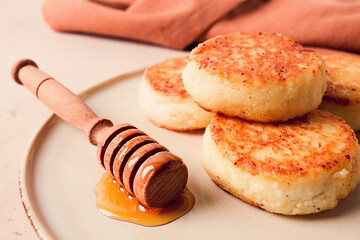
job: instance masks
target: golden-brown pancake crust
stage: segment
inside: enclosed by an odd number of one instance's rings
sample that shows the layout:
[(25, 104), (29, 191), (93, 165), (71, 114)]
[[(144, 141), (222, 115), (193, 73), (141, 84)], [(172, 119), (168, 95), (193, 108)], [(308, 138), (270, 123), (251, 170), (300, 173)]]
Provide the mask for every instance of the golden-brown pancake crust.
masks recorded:
[(270, 177), (292, 176), (296, 177), (307, 176), (314, 176), (325, 171), (334, 172), (339, 170), (351, 163), (348, 153), (357, 141), (354, 133), (351, 128), (347, 125), (343, 119), (329, 113), (316, 110), (305, 116), (279, 124), (265, 124), (250, 122), (237, 118), (233, 118), (221, 115), (216, 115), (213, 119), (210, 126), (211, 136), (222, 155), (227, 157), (232, 164), (253, 175), (259, 174)]
[[(243, 85), (251, 86), (255, 84), (259, 85), (276, 81), (281, 82), (288, 82), (297, 77), (306, 71), (312, 71), (315, 77), (315, 72), (322, 64), (322, 58), (312, 50), (306, 49), (291, 39), (279, 34), (271, 33), (234, 33), (226, 35), (218, 36), (208, 40), (192, 50), (190, 57), (190, 61), (195, 61), (198, 65), (200, 69), (204, 69), (208, 74), (220, 76), (223, 80), (232, 82), (241, 80)], [(241, 75), (241, 79), (232, 76)]]
[(190, 97), (190, 96), (185, 90), (181, 75), (183, 70), (186, 65), (188, 61), (188, 56), (184, 56), (186, 57), (182, 57), (171, 59), (169, 59), (149, 67), (145, 71), (144, 76), (147, 82), (158, 92), (169, 96)]
[(358, 57), (337, 55), (329, 55), (327, 56), (323, 56), (325, 63), (327, 71), (328, 78), (327, 85), (327, 89), (324, 95), (323, 100), (344, 106), (356, 104), (360, 104), (360, 58)]

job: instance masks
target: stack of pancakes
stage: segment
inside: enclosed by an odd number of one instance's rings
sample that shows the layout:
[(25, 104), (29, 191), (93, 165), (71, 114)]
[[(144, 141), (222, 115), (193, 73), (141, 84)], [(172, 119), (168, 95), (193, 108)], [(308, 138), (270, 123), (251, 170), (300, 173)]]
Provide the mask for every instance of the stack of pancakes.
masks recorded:
[[(160, 126), (177, 130), (186, 130), (204, 127), (211, 120), (205, 131), (203, 144), (202, 165), (212, 180), (220, 187), (247, 202), (271, 212), (290, 215), (314, 213), (333, 208), (356, 187), (360, 180), (359, 146), (352, 127), (357, 130), (360, 126), (357, 120), (360, 116), (360, 80), (359, 59), (347, 57), (326, 57), (326, 67), (322, 57), (315, 52), (304, 48), (292, 40), (279, 34), (261, 33), (232, 33), (207, 40), (192, 50), (189, 58), (173, 59), (148, 68), (141, 86), (141, 103), (143, 111), (150, 120)], [(169, 127), (158, 119), (182, 123)], [(341, 118), (330, 113), (317, 110), (318, 106), (346, 119), (351, 127)], [(179, 106), (179, 112), (169, 113), (169, 101), (172, 105), (170, 110)], [(167, 117), (171, 115), (187, 115), (182, 119)], [(190, 105), (200, 109), (188, 111)], [(162, 73), (163, 66), (172, 66)], [(156, 96), (155, 100), (149, 100), (151, 94)], [(176, 80), (170, 77), (176, 71)], [(162, 112), (155, 118), (153, 112)], [(173, 64), (179, 60), (183, 64)], [(180, 103), (179, 99), (187, 98)]]

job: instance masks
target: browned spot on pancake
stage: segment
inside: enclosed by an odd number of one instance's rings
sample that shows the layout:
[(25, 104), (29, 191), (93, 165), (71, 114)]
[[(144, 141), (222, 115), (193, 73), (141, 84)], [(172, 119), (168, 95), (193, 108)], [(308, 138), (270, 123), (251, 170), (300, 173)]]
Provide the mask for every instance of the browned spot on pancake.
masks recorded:
[(239, 81), (239, 78), (233, 76), (243, 76), (241, 84), (246, 85), (268, 83), (275, 81), (282, 82), (288, 82), (305, 72), (312, 74), (316, 74), (322, 64), (322, 58), (312, 50), (306, 49), (291, 39), (279, 34), (265, 33), (233, 33), (226, 35), (218, 36), (198, 45), (190, 54), (190, 61), (195, 61), (200, 69), (204, 69), (208, 73), (212, 75), (218, 75), (223, 79), (229, 81)]
[(349, 56), (335, 55), (330, 55), (328, 56), (324, 56), (328, 79), (327, 83), (328, 83), (327, 89), (322, 100), (345, 106), (360, 103), (360, 58), (356, 57)]
[(156, 91), (166, 95), (170, 96), (191, 97), (186, 91), (182, 79), (182, 72), (186, 65), (188, 61), (188, 56), (179, 58), (169, 59), (149, 67), (145, 71), (144, 76), (147, 81)]
[(346, 88), (348, 88), (348, 87), (338, 84), (337, 85), (335, 84), (330, 80), (331, 81), (327, 81), (327, 89), (323, 97), (323, 101), (331, 102), (337, 104), (345, 106), (350, 105), (350, 99), (349, 99), (347, 94), (346, 93)]
[(265, 124), (250, 122), (241, 119), (218, 115), (213, 118), (210, 127), (211, 136), (221, 153), (234, 165), (248, 172), (253, 175), (261, 174), (270, 177), (315, 175), (320, 172), (329, 171), (331, 172), (340, 170), (351, 163), (348, 157), (349, 152), (357, 142), (355, 135), (351, 128), (346, 124), (344, 120), (329, 113), (316, 110), (305, 116), (279, 124)]

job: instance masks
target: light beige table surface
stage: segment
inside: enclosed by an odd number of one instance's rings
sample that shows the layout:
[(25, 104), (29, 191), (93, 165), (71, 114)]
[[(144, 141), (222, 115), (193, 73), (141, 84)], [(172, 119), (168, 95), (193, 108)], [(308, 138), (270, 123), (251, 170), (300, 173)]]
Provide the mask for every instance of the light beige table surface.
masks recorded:
[(26, 57), (34, 59), (42, 70), (47, 72), (75, 92), (79, 92), (102, 81), (123, 73), (142, 68), (168, 58), (180, 56), (188, 53), (130, 41), (90, 36), (78, 34), (69, 34), (53, 32), (43, 19), (41, 11), (42, 1), (15, 0), (0, 0), (0, 127), (0, 187), (1, 191), (0, 198), (0, 239), (38, 239), (28, 220), (21, 203), (18, 187), (18, 178), (19, 168), (24, 156), (26, 147), (29, 145), (31, 138), (52, 112), (36, 100), (29, 92), (12, 81), (10, 75), (10, 69), (16, 60)]

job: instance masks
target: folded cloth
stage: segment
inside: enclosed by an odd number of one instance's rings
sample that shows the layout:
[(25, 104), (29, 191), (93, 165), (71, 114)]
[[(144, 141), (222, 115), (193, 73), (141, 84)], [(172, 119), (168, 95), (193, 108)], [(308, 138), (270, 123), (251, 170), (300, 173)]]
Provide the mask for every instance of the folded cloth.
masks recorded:
[(184, 0), (180, 1), (162, 0), (46, 0), (43, 6), (43, 12), (45, 19), (54, 30), (58, 31), (86, 33), (131, 39), (157, 44), (177, 49), (183, 49), (192, 43), (200, 42), (216, 35), (234, 32), (256, 32), (261, 31), (281, 33), (305, 45), (332, 48), (356, 52), (360, 52), (360, 1), (354, 0), (254, 0)]
[(317, 52), (318, 54), (323, 55), (334, 55), (334, 54), (338, 55), (342, 55), (356, 57), (360, 57), (360, 55), (356, 53), (352, 52), (339, 50), (327, 48), (311, 47), (306, 47)]

